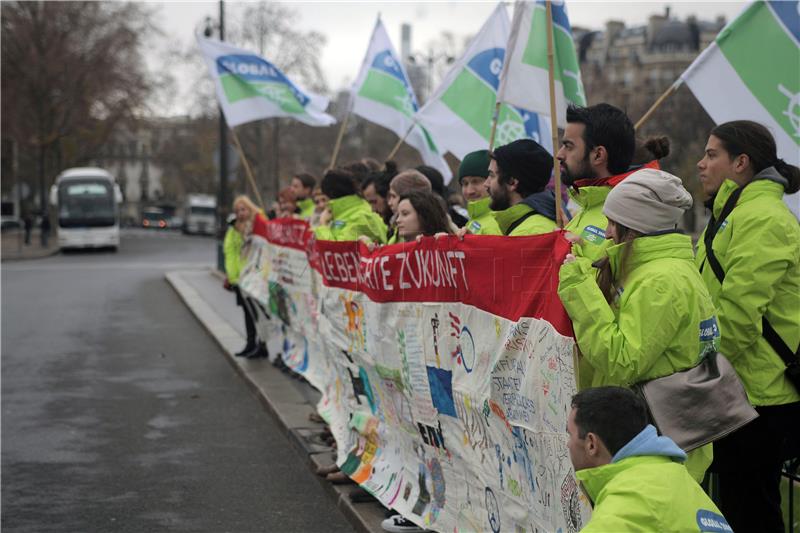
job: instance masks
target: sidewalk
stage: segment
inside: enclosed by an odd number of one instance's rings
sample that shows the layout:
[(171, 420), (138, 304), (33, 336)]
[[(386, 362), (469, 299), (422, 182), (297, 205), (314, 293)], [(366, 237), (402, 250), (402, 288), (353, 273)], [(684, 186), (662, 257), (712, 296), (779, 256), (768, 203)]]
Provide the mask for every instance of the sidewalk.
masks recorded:
[(59, 251), (57, 237), (51, 232), (47, 247), (42, 247), (40, 240), (40, 231), (36, 229), (32, 231), (29, 245), (25, 245), (23, 241), (23, 230), (11, 230), (3, 232), (0, 238), (2, 246), (0, 253), (0, 258), (3, 261), (12, 260), (22, 260), (37, 259), (53, 255)]
[[(302, 456), (312, 472), (319, 466), (328, 465), (335, 461), (335, 451), (321, 443), (318, 437), (324, 425), (308, 421), (308, 415), (313, 412), (320, 395), (310, 384), (296, 380), (282, 372), (265, 359), (250, 360), (234, 357), (234, 353), (244, 347), (245, 341), (242, 310), (236, 306), (234, 294), (226, 291), (222, 288), (222, 278), (217, 271), (209, 270), (180, 270), (167, 273), (166, 278), (201, 324), (221, 347), (224, 355), (258, 397), (266, 409), (276, 420), (297, 452)], [(319, 477), (320, 482), (358, 533), (383, 532), (380, 524), (385, 516), (384, 508), (376, 502), (352, 503), (348, 495), (357, 488), (356, 484), (334, 485)]]

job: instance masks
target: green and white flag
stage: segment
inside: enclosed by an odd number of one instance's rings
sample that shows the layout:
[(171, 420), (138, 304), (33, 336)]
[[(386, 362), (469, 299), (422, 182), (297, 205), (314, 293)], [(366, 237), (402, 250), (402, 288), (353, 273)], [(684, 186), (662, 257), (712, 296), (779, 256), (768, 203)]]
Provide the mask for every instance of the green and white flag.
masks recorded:
[[(779, 157), (794, 165), (800, 165), (800, 17), (798, 1), (755, 1), (720, 32), (716, 39), (679, 78), (687, 84), (703, 107), (717, 124), (733, 120), (753, 120), (766, 126), (775, 137)], [(785, 197), (796, 216), (800, 216), (800, 196)]]
[[(407, 74), (391, 42), (384, 26), (379, 18), (376, 23), (362, 67), (352, 89), (352, 112), (372, 122), (391, 130), (400, 137), (404, 137), (415, 122), (413, 118), (419, 107)], [(444, 152), (439, 149), (429, 132), (419, 125), (415, 125), (404, 141), (418, 150), (425, 164), (434, 167), (442, 173), (446, 184), (452, 177), (452, 173), (443, 157)]]
[(249, 51), (235, 47), (225, 42), (197, 37), (198, 44), (214, 81), (218, 100), (228, 124), (232, 128), (241, 124), (270, 117), (289, 117), (311, 126), (329, 126), (337, 121), (325, 112), (329, 102), (327, 98), (306, 91), (286, 77), (282, 71), (265, 59)]
[[(442, 149), (450, 152), (460, 159), (470, 152), (488, 148), (495, 103), (510, 30), (510, 25), (505, 7), (500, 3), (470, 43), (462, 57), (455, 63), (431, 98), (416, 115), (417, 120), (438, 140)], [(522, 138), (532, 138), (552, 153), (552, 141), (549, 118), (504, 103), (500, 108), (494, 146), (501, 146)]]
[[(544, 0), (533, 1), (518, 1), (515, 6), (510, 37), (507, 48), (509, 57), (504, 66), (498, 93), (501, 101), (550, 117), (549, 87), (546, 6)], [(557, 123), (561, 128), (566, 126), (566, 110), (568, 103), (585, 106), (586, 102), (577, 55), (564, 0), (552, 0), (554, 60)]]

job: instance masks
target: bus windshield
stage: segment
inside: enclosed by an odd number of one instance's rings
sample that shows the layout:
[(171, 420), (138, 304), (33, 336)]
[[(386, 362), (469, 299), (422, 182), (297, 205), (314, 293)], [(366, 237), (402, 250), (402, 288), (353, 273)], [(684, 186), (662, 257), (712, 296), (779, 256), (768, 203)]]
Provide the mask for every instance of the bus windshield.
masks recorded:
[(114, 193), (112, 184), (105, 180), (88, 178), (84, 179), (66, 181), (58, 185), (59, 226), (64, 227), (101, 227), (114, 226), (116, 222), (116, 215)]
[(214, 216), (216, 213), (216, 208), (207, 206), (190, 206), (190, 213), (194, 215), (201, 215)]

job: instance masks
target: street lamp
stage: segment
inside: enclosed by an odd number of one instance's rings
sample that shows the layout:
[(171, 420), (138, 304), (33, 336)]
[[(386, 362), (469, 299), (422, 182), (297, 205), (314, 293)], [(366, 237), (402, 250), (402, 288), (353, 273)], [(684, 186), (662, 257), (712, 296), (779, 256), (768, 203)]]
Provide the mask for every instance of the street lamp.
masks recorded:
[[(218, 227), (217, 240), (217, 267), (220, 271), (224, 271), (224, 261), (223, 240), (227, 227), (228, 201), (227, 181), (228, 175), (227, 126), (221, 105), (219, 111), (219, 185), (217, 203)], [(224, 41), (225, 34), (224, 15), (224, 0), (219, 0), (219, 24), (215, 25), (210, 17), (206, 17), (204, 33), (205, 37), (212, 37), (215, 28), (219, 31), (219, 41)]]
[(427, 54), (419, 53), (410, 54), (407, 59), (410, 63), (415, 65), (419, 64), (423, 64), (427, 65), (426, 88), (426, 101), (430, 98), (432, 91), (433, 65), (443, 60), (449, 65), (455, 61), (454, 57), (444, 52), (440, 53), (435, 53), (430, 48)]

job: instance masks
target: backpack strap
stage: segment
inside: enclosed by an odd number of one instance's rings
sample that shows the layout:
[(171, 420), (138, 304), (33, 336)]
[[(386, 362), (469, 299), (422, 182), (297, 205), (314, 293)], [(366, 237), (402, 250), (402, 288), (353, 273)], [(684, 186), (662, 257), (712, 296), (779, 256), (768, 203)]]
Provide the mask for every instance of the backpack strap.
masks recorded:
[[(706, 258), (720, 284), (724, 282), (725, 272), (715, 255), (712, 247), (714, 238), (720, 229), (722, 224), (733, 210), (743, 189), (742, 186), (734, 191), (726, 202), (721, 212), (718, 220), (712, 215), (709, 221), (704, 238)], [(762, 315), (762, 335), (771, 347), (780, 357), (787, 367), (799, 364), (800, 348), (794, 353), (767, 320), (766, 316)], [(700, 268), (703, 269), (704, 263)]]
[[(704, 242), (706, 250), (706, 259), (721, 285), (725, 276), (725, 272), (715, 255), (712, 246), (714, 238), (727, 218), (733, 210), (742, 192), (743, 186), (733, 192), (728, 199), (723, 207), (718, 220), (714, 217), (713, 212), (707, 226), (704, 238)], [(705, 261), (700, 270), (702, 271), (705, 265)]]
[(509, 226), (505, 234), (506, 236), (510, 235), (513, 231), (515, 229), (523, 222), (528, 218), (538, 213), (534, 210), (528, 212), (523, 215)]

